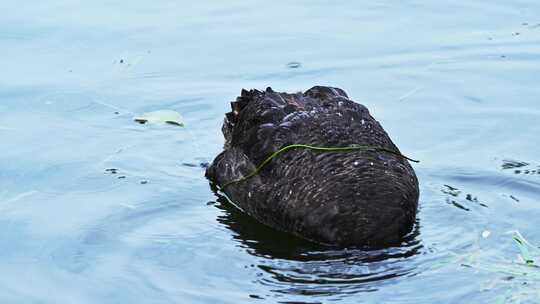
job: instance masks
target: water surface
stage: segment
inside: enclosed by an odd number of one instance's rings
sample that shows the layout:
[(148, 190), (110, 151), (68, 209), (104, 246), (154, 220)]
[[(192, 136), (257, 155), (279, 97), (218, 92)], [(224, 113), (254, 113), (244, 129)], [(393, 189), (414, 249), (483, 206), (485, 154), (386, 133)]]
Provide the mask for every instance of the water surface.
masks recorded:
[[(0, 303), (359, 303), (489, 303), (497, 301), (533, 303), (540, 300), (540, 282), (484, 267), (513, 262), (518, 252), (508, 232), (518, 230), (533, 244), (540, 244), (538, 221), (540, 217), (540, 85), (540, 3), (536, 1), (341, 1), (196, 1), (55, 1), (0, 2), (4, 17), (0, 18), (0, 147)], [(378, 251), (332, 250), (280, 234), (249, 219), (211, 191), (200, 164), (208, 163), (222, 148), (221, 124), (224, 113), (241, 88), (273, 88), (279, 91), (303, 91), (316, 84), (337, 86), (368, 107), (404, 153), (422, 161), (415, 168), (420, 182), (421, 198), (417, 225), (401, 246)], [(163, 108), (178, 111), (185, 117), (185, 127), (134, 124), (133, 116)]]

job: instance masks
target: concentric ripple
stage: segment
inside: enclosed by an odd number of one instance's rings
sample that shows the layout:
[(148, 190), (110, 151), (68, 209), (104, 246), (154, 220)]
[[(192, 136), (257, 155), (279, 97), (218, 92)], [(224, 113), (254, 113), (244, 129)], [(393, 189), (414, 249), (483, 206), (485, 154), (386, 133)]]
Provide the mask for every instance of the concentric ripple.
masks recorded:
[(234, 238), (242, 248), (258, 258), (259, 264), (254, 266), (259, 270), (256, 275), (256, 281), (279, 294), (302, 297), (311, 295), (334, 299), (357, 293), (376, 290), (395, 281), (400, 277), (413, 276), (417, 273), (415, 257), (423, 252), (423, 247), (419, 239), (418, 222), (415, 226), (414, 231), (405, 238), (401, 246), (377, 250), (355, 249), (338, 249), (322, 246), (273, 229), (261, 224), (244, 214), (227, 201), (226, 197), (220, 196), (215, 206), (225, 212), (217, 220), (229, 229), (234, 232)]

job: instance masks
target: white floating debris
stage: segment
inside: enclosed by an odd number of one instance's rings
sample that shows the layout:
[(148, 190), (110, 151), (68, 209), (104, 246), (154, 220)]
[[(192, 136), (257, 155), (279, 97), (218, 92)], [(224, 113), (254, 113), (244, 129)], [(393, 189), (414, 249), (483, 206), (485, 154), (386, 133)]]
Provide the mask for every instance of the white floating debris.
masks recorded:
[(482, 235), (483, 238), (488, 238), (490, 236), (491, 232), (487, 230), (486, 230), (484, 231), (483, 231), (481, 235)]
[(183, 127), (184, 123), (183, 117), (178, 112), (170, 110), (157, 110), (159, 111), (149, 112), (145, 113), (138, 117), (134, 117), (134, 120), (142, 124), (149, 123), (166, 123), (175, 125)]

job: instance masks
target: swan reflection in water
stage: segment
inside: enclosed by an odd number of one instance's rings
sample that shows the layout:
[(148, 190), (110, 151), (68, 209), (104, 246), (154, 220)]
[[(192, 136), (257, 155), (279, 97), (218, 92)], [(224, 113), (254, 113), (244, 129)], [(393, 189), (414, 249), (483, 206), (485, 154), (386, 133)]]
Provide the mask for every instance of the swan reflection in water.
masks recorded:
[(383, 249), (372, 250), (360, 249), (342, 249), (323, 246), (307, 241), (286, 233), (280, 232), (259, 223), (239, 210), (224, 196), (217, 194), (216, 207), (224, 212), (216, 220), (232, 231), (234, 239), (251, 255), (258, 257), (258, 268), (262, 271), (263, 275), (257, 277), (256, 282), (270, 287), (273, 292), (284, 295), (311, 296), (318, 296), (326, 298), (338, 298), (357, 293), (374, 291), (400, 277), (416, 275), (416, 268), (415, 257), (422, 252), (423, 247), (419, 239), (419, 226), (417, 222), (412, 232), (405, 238), (400, 246)]

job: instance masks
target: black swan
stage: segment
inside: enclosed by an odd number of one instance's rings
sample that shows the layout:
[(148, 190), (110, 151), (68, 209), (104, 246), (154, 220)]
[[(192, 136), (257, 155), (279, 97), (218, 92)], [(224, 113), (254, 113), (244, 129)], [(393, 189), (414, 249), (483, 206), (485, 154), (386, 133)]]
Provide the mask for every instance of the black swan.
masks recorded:
[(206, 176), (239, 208), (263, 224), (321, 244), (344, 247), (359, 246), (378, 247), (399, 244), (402, 239), (414, 226), (419, 196), (418, 181), (407, 157), (403, 156), (380, 125), (370, 114), (366, 107), (351, 100), (342, 89), (330, 87), (316, 86), (303, 93), (280, 93), (268, 88), (264, 91), (242, 89), (241, 96), (231, 103), (232, 111), (226, 114), (222, 129), (225, 139), (224, 149), (207, 169)]

